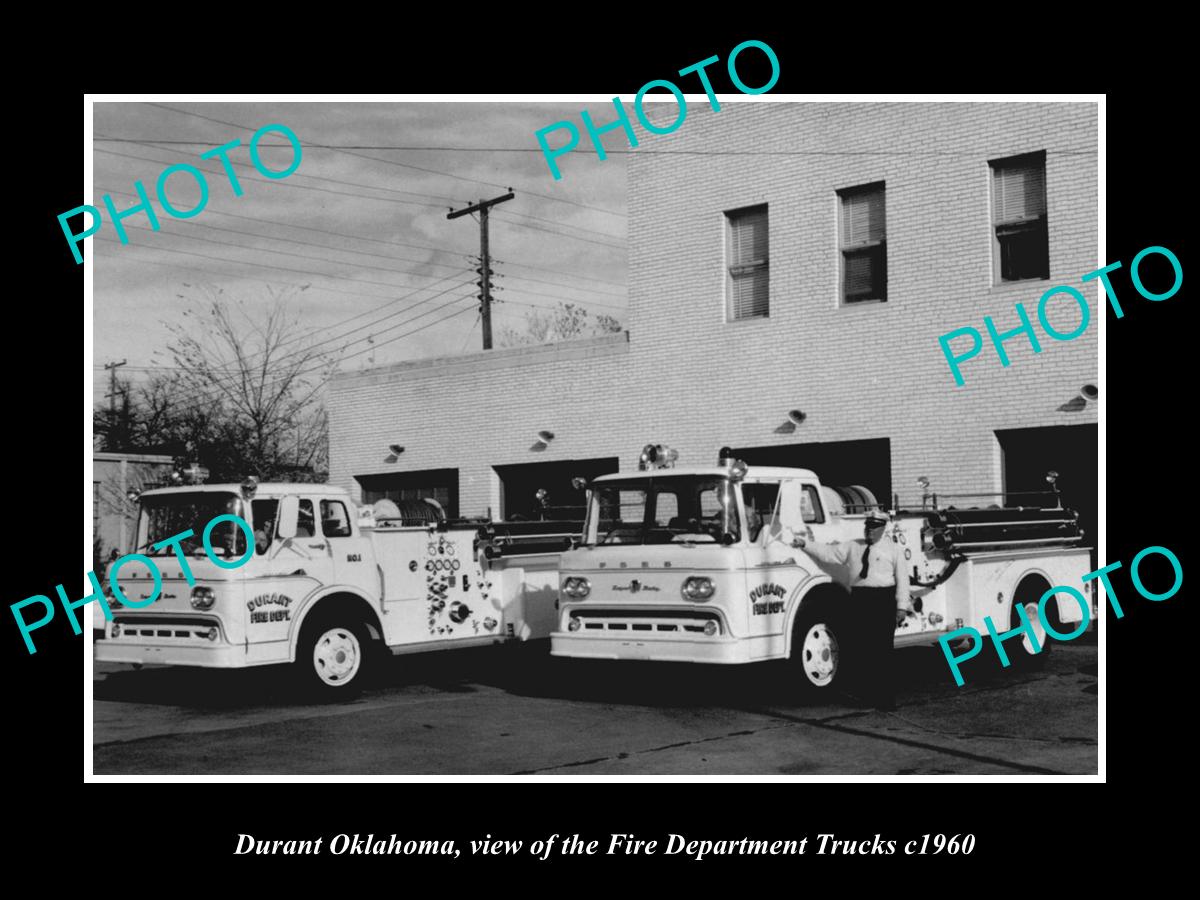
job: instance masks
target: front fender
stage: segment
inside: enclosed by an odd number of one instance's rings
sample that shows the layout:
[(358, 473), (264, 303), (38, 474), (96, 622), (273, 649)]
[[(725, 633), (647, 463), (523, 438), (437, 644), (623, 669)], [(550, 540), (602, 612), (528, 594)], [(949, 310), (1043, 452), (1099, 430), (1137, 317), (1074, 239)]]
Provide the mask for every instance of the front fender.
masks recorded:
[(371, 598), (355, 586), (342, 584), (323, 586), (312, 592), (302, 600), (298, 615), (292, 622), (292, 628), (289, 636), (288, 659), (293, 662), (296, 658), (299, 636), (310, 613), (323, 601), (340, 595), (345, 603), (353, 598), (365, 605), (371, 616), (368, 620), (368, 624), (379, 632), (382, 638), (383, 631), (376, 605)]
[(840, 585), (829, 575), (823, 571), (817, 570), (799, 584), (792, 593), (790, 599), (784, 634), (785, 640), (785, 656), (790, 657), (795, 618), (806, 601), (813, 596), (815, 591), (825, 595), (832, 590), (842, 590)]

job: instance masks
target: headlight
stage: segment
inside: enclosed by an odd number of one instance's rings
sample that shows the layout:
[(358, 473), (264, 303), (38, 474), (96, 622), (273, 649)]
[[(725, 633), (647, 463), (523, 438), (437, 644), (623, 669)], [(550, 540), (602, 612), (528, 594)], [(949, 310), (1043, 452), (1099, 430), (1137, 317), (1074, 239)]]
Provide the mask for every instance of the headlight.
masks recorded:
[(568, 630), (571, 632), (576, 632), (582, 627), (582, 623), (580, 619), (576, 617), (571, 617), (568, 623)]
[(566, 596), (572, 599), (585, 599), (590, 593), (590, 583), (586, 578), (580, 577), (568, 577), (563, 581), (562, 588), (562, 593)]
[(695, 601), (707, 600), (715, 594), (715, 585), (710, 578), (702, 576), (691, 576), (684, 580), (681, 589), (681, 593), (684, 599)]
[(192, 607), (198, 610), (207, 610), (212, 608), (216, 599), (215, 593), (211, 588), (203, 586), (197, 586), (192, 589), (190, 600)]

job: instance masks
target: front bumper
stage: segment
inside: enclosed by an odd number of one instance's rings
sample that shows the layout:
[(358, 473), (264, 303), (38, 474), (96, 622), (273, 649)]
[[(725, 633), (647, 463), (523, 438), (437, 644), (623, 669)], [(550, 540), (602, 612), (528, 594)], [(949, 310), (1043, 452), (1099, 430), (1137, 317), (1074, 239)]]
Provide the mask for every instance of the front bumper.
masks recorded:
[[(94, 642), (93, 656), (96, 661), (124, 663), (176, 665), (216, 668), (241, 668), (248, 666), (246, 648), (227, 642), (223, 626), (215, 616), (190, 616), (132, 615), (119, 613), (106, 627), (103, 638)], [(220, 631), (215, 640), (208, 639), (205, 635), (212, 626)], [(114, 624), (121, 629), (119, 636), (113, 637)]]
[(105, 639), (96, 642), (94, 646), (94, 660), (104, 662), (177, 665), (218, 668), (242, 668), (248, 665), (244, 648), (218, 644), (208, 647), (175, 647), (150, 644), (122, 644), (120, 640)]
[(617, 659), (735, 664), (752, 663), (749, 653), (750, 642), (735, 638), (719, 636), (707, 637), (635, 637), (631, 634), (618, 636), (602, 636), (560, 631), (550, 634), (552, 656), (598, 659)]

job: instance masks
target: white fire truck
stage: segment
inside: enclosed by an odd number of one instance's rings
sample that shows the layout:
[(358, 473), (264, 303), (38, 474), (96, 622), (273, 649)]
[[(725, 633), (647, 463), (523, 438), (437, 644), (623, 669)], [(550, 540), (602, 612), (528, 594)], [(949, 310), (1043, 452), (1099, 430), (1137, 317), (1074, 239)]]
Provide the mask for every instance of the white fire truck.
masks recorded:
[[(546, 637), (554, 625), (558, 556), (570, 540), (555, 523), (495, 524), (478, 521), (448, 522), (431, 500), (401, 508), (386, 499), (359, 513), (344, 491), (322, 484), (257, 483), (250, 478), (243, 484), (194, 485), (150, 490), (141, 494), (136, 552), (150, 557), (161, 573), (161, 591), (153, 602), (139, 609), (132, 606), (154, 596), (154, 581), (143, 565), (123, 566), (116, 583), (131, 605), (113, 604), (113, 618), (95, 644), (94, 658), (101, 661), (235, 668), (291, 662), (315, 693), (344, 698), (357, 692), (380, 647), (396, 654)], [(207, 522), (223, 513), (241, 516), (256, 534), (253, 556), (238, 568), (222, 568), (206, 556), (200, 540)], [(214, 528), (209, 538), (216, 552), (238, 560), (247, 553), (245, 533), (228, 519)], [(172, 548), (153, 549), (152, 545), (190, 529), (194, 535), (178, 544), (196, 583), (190, 584)]]
[[(716, 467), (675, 467), (676, 451), (652, 444), (643, 451), (638, 472), (600, 476), (591, 485), (581, 547), (561, 555), (559, 628), (550, 636), (554, 656), (741, 664), (770, 659), (790, 659), (801, 689), (825, 689), (837, 684), (847, 625), (853, 613), (846, 590), (850, 572), (822, 566), (792, 544), (796, 533), (823, 542), (861, 538), (865, 511), (876, 507), (875, 499), (865, 487), (829, 488), (806, 469), (748, 466), (723, 450)], [(1091, 560), (1074, 512), (1062, 508), (1053, 489), (1053, 505), (970, 508), (939, 507), (925, 480), (924, 509), (894, 513), (884, 538), (897, 543), (910, 570), (915, 612), (895, 629), (895, 646), (936, 644), (941, 634), (969, 625), (986, 634), (983, 617), (990, 616), (1000, 632), (1019, 625), (1018, 606), (1027, 613), (1043, 650), (1037, 655), (1026, 635), (1006, 642), (1010, 658), (1027, 661), (1044, 656), (1050, 646), (1037, 615), (1038, 601), (1052, 585), (1078, 585)], [(1055, 596), (1046, 606), (1047, 621), (1061, 634), (1083, 619), (1083, 611), (1072, 597)]]

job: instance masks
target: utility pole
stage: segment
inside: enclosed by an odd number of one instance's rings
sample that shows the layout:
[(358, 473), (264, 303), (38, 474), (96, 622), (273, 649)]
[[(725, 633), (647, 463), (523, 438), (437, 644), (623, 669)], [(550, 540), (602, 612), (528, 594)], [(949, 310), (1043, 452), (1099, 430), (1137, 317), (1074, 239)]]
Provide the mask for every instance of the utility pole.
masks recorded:
[(127, 364), (127, 360), (123, 359), (121, 362), (105, 364), (104, 369), (110, 371), (110, 392), (106, 395), (110, 400), (110, 413), (111, 421), (115, 422), (116, 414), (117, 380), (116, 371), (118, 368)]
[(481, 246), (481, 266), (480, 270), (481, 304), (480, 312), (483, 338), (483, 349), (492, 349), (491, 304), (490, 264), (488, 222), (489, 208), (500, 203), (513, 199), (515, 195), (511, 190), (504, 195), (488, 200), (482, 200), (477, 204), (461, 210), (449, 212), (447, 219), (453, 219), (474, 212), (480, 212)]
[[(127, 364), (127, 360), (123, 359), (119, 362), (105, 364), (104, 369), (110, 371), (110, 390), (107, 396), (110, 401), (109, 418), (105, 446), (106, 450), (121, 449), (113, 444), (114, 436), (122, 437), (117, 427), (117, 420), (116, 399), (118, 394), (117, 377), (116, 369)], [(126, 394), (126, 411), (128, 406)], [(123, 437), (128, 438), (127, 434)]]

